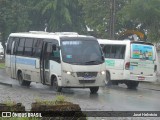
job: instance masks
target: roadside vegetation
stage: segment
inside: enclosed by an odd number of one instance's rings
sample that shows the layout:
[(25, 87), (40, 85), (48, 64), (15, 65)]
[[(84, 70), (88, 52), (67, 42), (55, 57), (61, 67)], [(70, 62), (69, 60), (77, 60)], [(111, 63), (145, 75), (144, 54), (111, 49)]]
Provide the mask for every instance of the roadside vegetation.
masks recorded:
[(0, 63), (0, 69), (4, 69), (5, 67), (5, 63)]
[[(66, 97), (63, 95), (57, 95), (55, 99), (51, 100), (48, 100), (36, 99), (35, 102), (32, 103), (30, 112), (33, 113), (39, 113), (39, 112), (43, 114), (43, 112), (52, 111), (53, 113), (58, 111), (61, 112), (63, 112), (63, 114), (58, 114), (58, 116), (52, 117), (45, 117), (45, 119), (40, 117), (35, 118), (31, 117), (27, 118), (26, 117), (18, 118), (20, 117), (6, 118), (1, 118), (1, 120), (50, 120), (50, 118), (57, 118), (61, 120), (70, 120), (71, 117), (74, 118), (76, 118), (80, 120), (86, 120), (86, 115), (83, 114), (79, 105), (68, 101)], [(24, 103), (17, 103), (9, 98), (8, 99), (8, 100), (1, 103), (0, 104), (0, 111), (9, 111), (16, 112), (17, 110), (18, 114), (20, 112), (24, 113), (28, 111), (25, 111), (25, 106), (21, 105)], [(68, 116), (68, 112), (70, 112), (74, 115), (73, 116)], [(56, 113), (54, 114), (57, 115)]]
[(35, 99), (35, 102), (42, 105), (64, 105), (70, 103), (68, 102), (67, 101), (67, 97), (66, 97), (63, 95), (57, 95), (55, 99), (51, 100), (42, 100), (38, 98)]

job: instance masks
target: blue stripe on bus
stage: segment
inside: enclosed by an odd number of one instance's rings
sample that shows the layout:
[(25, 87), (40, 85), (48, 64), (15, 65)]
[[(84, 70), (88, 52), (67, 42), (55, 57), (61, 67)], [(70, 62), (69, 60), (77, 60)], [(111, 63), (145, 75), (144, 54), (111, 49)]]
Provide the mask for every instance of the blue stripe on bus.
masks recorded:
[(20, 58), (16, 58), (16, 63), (21, 64), (30, 65), (34, 65), (35, 67), (35, 63), (36, 61), (32, 59)]

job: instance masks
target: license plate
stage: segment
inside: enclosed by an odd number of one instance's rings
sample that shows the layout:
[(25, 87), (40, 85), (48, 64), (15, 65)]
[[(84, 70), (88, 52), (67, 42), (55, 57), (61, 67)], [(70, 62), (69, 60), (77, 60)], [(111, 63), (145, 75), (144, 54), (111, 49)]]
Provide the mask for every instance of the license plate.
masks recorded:
[(138, 80), (145, 80), (145, 77), (138, 77)]
[(90, 77), (85, 77), (82, 79), (87, 80), (92, 80), (94, 78)]

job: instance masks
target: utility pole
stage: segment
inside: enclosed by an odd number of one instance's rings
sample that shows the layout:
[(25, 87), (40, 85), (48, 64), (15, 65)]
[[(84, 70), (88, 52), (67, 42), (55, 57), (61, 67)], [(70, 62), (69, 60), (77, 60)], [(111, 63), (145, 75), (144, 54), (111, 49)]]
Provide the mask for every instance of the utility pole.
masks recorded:
[(110, 39), (116, 39), (114, 38), (115, 34), (115, 10), (116, 12), (115, 8), (116, 10), (115, 6), (116, 4), (115, 5), (115, 0), (110, 0), (110, 17), (109, 30), (109, 35)]

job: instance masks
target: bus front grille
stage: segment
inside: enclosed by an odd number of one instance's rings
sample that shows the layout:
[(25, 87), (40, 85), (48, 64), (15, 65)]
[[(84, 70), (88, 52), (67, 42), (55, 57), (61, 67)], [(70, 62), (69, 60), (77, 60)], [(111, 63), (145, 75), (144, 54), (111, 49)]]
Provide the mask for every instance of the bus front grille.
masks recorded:
[(79, 80), (79, 83), (83, 83), (81, 84), (86, 83), (95, 83), (95, 80)]
[(97, 72), (77, 72), (77, 77), (96, 77), (97, 76)]

